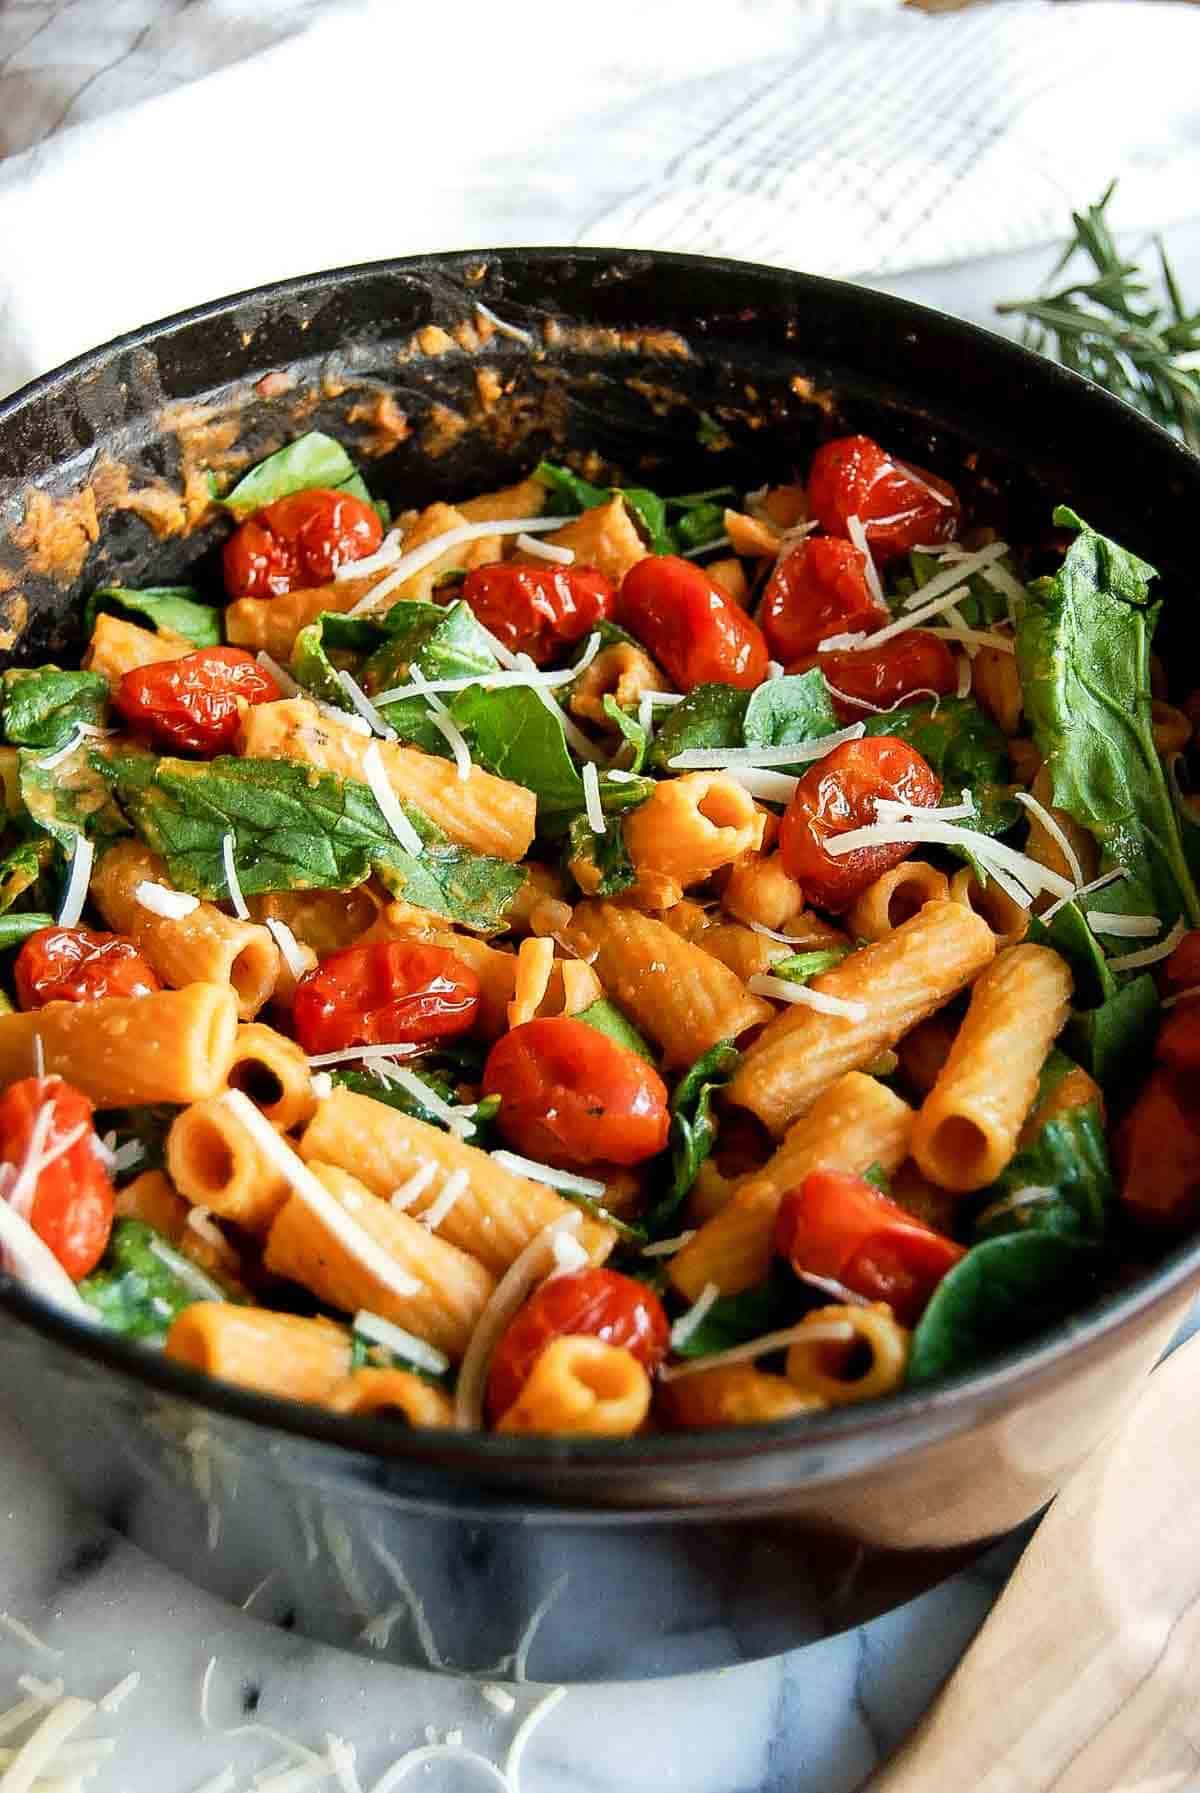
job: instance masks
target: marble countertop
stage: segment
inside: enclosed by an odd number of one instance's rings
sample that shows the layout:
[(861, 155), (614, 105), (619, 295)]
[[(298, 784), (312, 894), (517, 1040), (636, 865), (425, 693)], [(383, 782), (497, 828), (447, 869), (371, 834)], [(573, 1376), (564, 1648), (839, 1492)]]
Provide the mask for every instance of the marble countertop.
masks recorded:
[[(227, 1730), (252, 1722), (272, 1726), (319, 1748), (327, 1730), (355, 1744), (364, 1788), (404, 1750), (460, 1730), (465, 1744), (500, 1763), (518, 1725), (545, 1690), (515, 1687), (512, 1712), (497, 1711), (476, 1687), (371, 1661), (310, 1642), (271, 1625), (270, 1587), (254, 1596), (252, 1615), (222, 1606), (108, 1531), (66, 1495), (12, 1427), (0, 1423), (0, 1610), (26, 1624), (59, 1655), (48, 1656), (0, 1626), (0, 1711), (19, 1698), (18, 1676), (62, 1677), (69, 1691), (97, 1698), (136, 1667), (142, 1680), (119, 1715), (92, 1730), (116, 1737), (116, 1750), (88, 1783), (89, 1793), (188, 1793), (232, 1763), (241, 1789), (281, 1751), (264, 1733), (228, 1737)], [(531, 1736), (521, 1780), (528, 1793), (851, 1793), (916, 1721), (986, 1615), (1023, 1541), (1016, 1537), (936, 1591), (855, 1631), (754, 1666), (657, 1682), (573, 1688)], [(995, 299), (1035, 288), (1048, 259), (1041, 252), (871, 283), (987, 323)], [(404, 1782), (427, 1793), (465, 1793), (494, 1784), (479, 1765), (442, 1756)], [(1169, 233), (1185, 291), (1200, 289), (1199, 221)], [(200, 1690), (206, 1667), (213, 1657), (206, 1730), (201, 1721)]]

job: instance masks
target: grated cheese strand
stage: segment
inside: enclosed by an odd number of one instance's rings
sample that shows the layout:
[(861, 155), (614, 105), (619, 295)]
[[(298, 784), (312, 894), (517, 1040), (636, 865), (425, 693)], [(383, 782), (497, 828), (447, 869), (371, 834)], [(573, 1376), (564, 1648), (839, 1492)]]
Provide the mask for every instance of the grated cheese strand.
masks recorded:
[(569, 547), (548, 542), (541, 542), (527, 534), (520, 534), (516, 539), (515, 547), (534, 558), (540, 559), (563, 566), (570, 566), (576, 560), (575, 551)]
[(1150, 938), (1162, 932), (1162, 922), (1159, 916), (1147, 914), (1130, 914), (1090, 909), (1084, 913), (1092, 933), (1124, 938)]
[(423, 841), (407, 816), (390, 784), (380, 755), (378, 743), (373, 740), (364, 753), (361, 764), (368, 786), (391, 831), (401, 846), (414, 857), (423, 854)]
[(449, 1176), (435, 1201), (417, 1218), (432, 1233), (444, 1222), (461, 1196), (469, 1187), (470, 1181), (469, 1172), (461, 1167)]
[(199, 899), (193, 895), (178, 891), (158, 881), (142, 880), (135, 887), (133, 892), (134, 900), (143, 908), (162, 919), (180, 920), (193, 913), (199, 906)]
[(872, 555), (864, 526), (858, 515), (849, 515), (846, 520), (848, 538), (860, 555), (863, 565), (863, 570), (868, 588), (877, 605), (882, 609), (887, 609), (886, 600), (879, 574)]
[(603, 834), (607, 832), (607, 825), (602, 806), (598, 772), (596, 764), (589, 761), (582, 768), (582, 781), (587, 821), (594, 833)]
[(1052, 919), (1067, 902), (1080, 899), (1128, 875), (1126, 867), (1117, 867), (1060, 897), (1041, 913), (1040, 919), (1044, 926)]
[(398, 739), (397, 731), (386, 721), (358, 683), (347, 670), (339, 670), (336, 677), (355, 710), (367, 724), (372, 733), (384, 739), (394, 741)]
[(1064, 856), (1076, 886), (1081, 887), (1085, 882), (1082, 867), (1074, 848), (1065, 832), (1050, 810), (1029, 792), (1017, 789), (1014, 793), (1018, 802), (1037, 818), (1041, 825), (1055, 842)]
[(398, 1211), (403, 1211), (411, 1207), (434, 1181), (439, 1173), (439, 1166), (431, 1161), (422, 1165), (401, 1185), (394, 1190), (389, 1199), (391, 1206)]
[(512, 1173), (563, 1191), (567, 1191), (591, 1198), (602, 1198), (606, 1192), (605, 1182), (559, 1169), (502, 1149), (489, 1154), (493, 1161)]
[[(941, 550), (941, 557), (947, 569), (939, 572), (906, 599), (903, 608), (907, 611), (912, 611), (958, 586), (975, 573), (981, 572), (1009, 552), (1008, 543), (998, 540), (975, 552), (952, 556)], [(964, 589), (960, 596), (969, 596), (969, 592)]]
[(854, 1328), (846, 1321), (803, 1323), (766, 1334), (724, 1351), (695, 1358), (685, 1364), (668, 1366), (659, 1371), (663, 1381), (673, 1381), (708, 1370), (753, 1360), (768, 1353), (784, 1349), (797, 1342), (851, 1344), (855, 1336)]
[(751, 767), (726, 767), (726, 775), (753, 796), (763, 801), (782, 804), (789, 803), (799, 784), (799, 777), (767, 769)]
[(664, 1257), (673, 1255), (682, 1249), (695, 1237), (697, 1229), (689, 1229), (674, 1237), (664, 1239), (642, 1246), (640, 1255), (644, 1257)]
[(292, 977), (298, 981), (307, 973), (308, 965), (304, 953), (292, 929), (284, 921), (271, 917), (266, 919), (265, 924), (275, 943)]
[(476, 313), (490, 323), (496, 332), (531, 347), (536, 343), (534, 333), (501, 318), (481, 301), (475, 300), (474, 307)]
[(454, 1745), (428, 1743), (409, 1751), (393, 1762), (371, 1789), (371, 1793), (390, 1793), (415, 1770), (427, 1763), (450, 1758), (458, 1764), (470, 1762), (478, 1767), (501, 1789), (501, 1793), (512, 1793), (510, 1780), (489, 1760), (473, 1750), (466, 1750)]
[(256, 655), (256, 662), (276, 683), (285, 697), (305, 696), (309, 695), (293, 676), (287, 671), (265, 650), (260, 650)]
[(441, 1351), (408, 1330), (366, 1309), (357, 1312), (352, 1323), (353, 1330), (368, 1339), (392, 1350), (435, 1375), (443, 1374), (450, 1366), (450, 1359)]
[(489, 1703), (496, 1710), (505, 1715), (511, 1714), (516, 1708), (516, 1698), (504, 1688), (494, 1683), (484, 1683), (480, 1688), (481, 1697)]
[(468, 743), (465, 736), (454, 721), (448, 708), (428, 687), (428, 683), (420, 669), (413, 664), (409, 669), (409, 676), (427, 696), (432, 721), (449, 745), (454, 756), (459, 779), (464, 782), (469, 779), (472, 768), (472, 761)]
[(523, 1719), (514, 1735), (505, 1759), (504, 1777), (511, 1793), (520, 1793), (520, 1775), (523, 1758), (530, 1738), (535, 1730), (563, 1700), (568, 1692), (565, 1686), (559, 1686), (546, 1693)]
[(93, 844), (81, 832), (77, 837), (72, 859), (70, 874), (58, 919), (59, 927), (74, 927), (79, 923), (88, 891), (95, 855)]
[(869, 1011), (866, 1004), (816, 990), (809, 985), (763, 973), (754, 975), (747, 982), (747, 987), (751, 992), (796, 1005), (810, 1007), (816, 1011), (854, 1021), (865, 1020)]
[(924, 842), (965, 847), (991, 870), (994, 865), (1010, 873), (1035, 894), (1042, 890), (1061, 896), (1071, 897), (1076, 889), (1070, 882), (1022, 853), (992, 838), (954, 824), (922, 821), (919, 816), (913, 825), (895, 823), (871, 824), (827, 838), (824, 844), (827, 852), (836, 857), (876, 845)]
[(840, 745), (863, 738), (866, 724), (859, 721), (821, 737), (789, 744), (741, 748), (698, 748), (686, 749), (673, 756), (668, 763), (671, 770), (713, 769), (733, 772), (740, 769), (763, 769), (822, 759)]
[(235, 835), (227, 831), (222, 837), (222, 855), (228, 898), (236, 916), (242, 920), (250, 920), (250, 913), (241, 886), (237, 871), (235, 857)]
[(1187, 931), (1182, 919), (1177, 921), (1164, 940), (1157, 945), (1114, 957), (1110, 957), (1108, 961), (1110, 968), (1116, 970), (1133, 970), (1146, 967), (1170, 956)]
[[(382, 563), (382, 549), (374, 559), (373, 571), (385, 564), (391, 568), (387, 575), (360, 598), (347, 614), (353, 616), (378, 606), (381, 599), (450, 550), (473, 540), (502, 535), (534, 534), (559, 529), (572, 520), (568, 517), (496, 520), (460, 525), (405, 553), (394, 554), (387, 563)], [(335, 571), (334, 582), (364, 577), (365, 561), (347, 562)]]
[(61, 1659), (64, 1652), (45, 1643), (29, 1626), (6, 1611), (0, 1611), (0, 1625), (25, 1645), (38, 1653), (53, 1659)]
[(707, 1282), (693, 1305), (673, 1324), (670, 1334), (670, 1343), (673, 1349), (680, 1349), (693, 1335), (719, 1297), (720, 1291), (717, 1283)]
[(16, 1213), (7, 1201), (0, 1199), (0, 1261), (5, 1262), (14, 1276), (51, 1304), (66, 1310), (74, 1317), (93, 1325), (97, 1322), (94, 1312), (78, 1293), (76, 1286), (54, 1255), (25, 1219)]
[(0, 1793), (28, 1793), (68, 1739), (96, 1713), (94, 1702), (73, 1696), (65, 1696), (46, 1715), (42, 1722), (18, 1750), (11, 1764), (0, 1778)]
[(683, 551), (682, 558), (697, 558), (712, 551), (731, 545), (732, 539), (728, 534), (723, 533), (697, 546)]

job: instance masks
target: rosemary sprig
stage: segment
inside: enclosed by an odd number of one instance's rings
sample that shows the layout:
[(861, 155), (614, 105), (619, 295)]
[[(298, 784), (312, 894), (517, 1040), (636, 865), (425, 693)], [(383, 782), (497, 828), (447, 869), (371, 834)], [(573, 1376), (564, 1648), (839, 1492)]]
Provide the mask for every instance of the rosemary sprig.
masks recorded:
[[(1200, 311), (1188, 312), (1161, 241), (1155, 239), (1159, 278), (1154, 285), (1137, 262), (1122, 259), (1104, 214), (1117, 184), (1112, 182), (1098, 203), (1072, 216), (1075, 233), (1049, 278), (1047, 291), (1040, 296), (998, 304), (997, 312), (1024, 317), (1023, 341), (1109, 390), (1179, 437), (1192, 448), (1200, 451)], [(1091, 263), (1095, 275), (1052, 290), (1075, 257), (1082, 255)]]

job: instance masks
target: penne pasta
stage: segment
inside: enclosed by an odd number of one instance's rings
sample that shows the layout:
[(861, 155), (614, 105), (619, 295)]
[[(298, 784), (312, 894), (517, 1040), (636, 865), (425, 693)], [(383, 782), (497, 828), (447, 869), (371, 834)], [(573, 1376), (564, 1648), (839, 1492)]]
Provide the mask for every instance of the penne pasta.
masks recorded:
[(1043, 1062), (1068, 1016), (1073, 981), (1065, 960), (1049, 948), (1027, 944), (1006, 948), (975, 984), (966, 1016), (935, 1083), (922, 1106), (914, 1126), (912, 1152), (919, 1167), (932, 1182), (957, 1193), (984, 1188), (996, 1179), (1016, 1151), (1019, 1134), (1033, 1103)]
[(264, 1232), (288, 1197), (291, 1189), (274, 1162), (263, 1152), (232, 1110), (218, 1097), (190, 1104), (172, 1123), (167, 1139), (167, 1168), (174, 1186), (191, 1202), (237, 1224), (249, 1232)]
[(283, 1398), (323, 1404), (350, 1373), (351, 1343), (348, 1331), (324, 1319), (310, 1319), (260, 1308), (204, 1301), (191, 1304), (173, 1322), (164, 1345), (167, 1358), (225, 1381)]
[(913, 917), (927, 902), (947, 899), (950, 887), (945, 874), (920, 860), (910, 859), (884, 873), (867, 888), (851, 907), (846, 918), (850, 936), (869, 941), (879, 940)]
[(454, 1416), (453, 1404), (443, 1391), (410, 1372), (399, 1369), (363, 1367), (333, 1388), (325, 1403), (332, 1411), (356, 1416), (371, 1415), (401, 1420), (406, 1426), (434, 1429), (452, 1427)]
[(91, 638), (83, 658), (83, 666), (105, 678), (113, 690), (127, 673), (144, 666), (179, 658), (192, 651), (192, 644), (183, 637), (167, 632), (158, 633), (103, 611), (96, 619)]
[(750, 1363), (738, 1363), (698, 1372), (661, 1386), (657, 1399), (658, 1410), (674, 1426), (702, 1429), (769, 1423), (824, 1409), (825, 1402), (809, 1392), (801, 1391), (786, 1377), (763, 1371)]
[(8, 1083), (32, 1073), (39, 1041), (46, 1071), (73, 1083), (99, 1108), (158, 1103), (189, 1103), (215, 1093), (223, 1084), (234, 1051), (237, 1025), (236, 996), (230, 986), (197, 982), (181, 990), (164, 991), (133, 998), (105, 997), (82, 1003), (54, 1002), (39, 1010), (0, 1015), (0, 1083)]
[(984, 970), (996, 951), (992, 931), (967, 907), (950, 901), (933, 901), (883, 939), (868, 945), (811, 981), (813, 991), (866, 1006), (862, 1021), (797, 1005), (775, 1018), (749, 1048), (727, 1090), (727, 1100), (752, 1110), (777, 1137), (845, 1072), (871, 1064), (918, 1022), (939, 1009)]
[(350, 610), (370, 591), (375, 579), (340, 581), (316, 588), (300, 589), (268, 598), (241, 598), (227, 605), (225, 612), (226, 639), (232, 644), (253, 652), (264, 652), (282, 665), (288, 661), (296, 635), (323, 612), (343, 613)]

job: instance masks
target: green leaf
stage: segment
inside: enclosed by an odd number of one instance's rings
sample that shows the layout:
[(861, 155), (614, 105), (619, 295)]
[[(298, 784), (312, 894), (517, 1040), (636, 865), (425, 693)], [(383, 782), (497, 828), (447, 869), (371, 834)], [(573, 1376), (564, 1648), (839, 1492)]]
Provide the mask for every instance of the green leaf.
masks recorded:
[[(982, 572), (975, 572), (965, 580), (967, 595), (956, 605), (968, 627), (986, 629), (1009, 617), (1008, 600), (989, 583)], [(912, 579), (908, 590), (918, 590), (949, 565), (936, 556), (913, 551), (910, 556)], [(1013, 578), (1017, 577), (1008, 557), (1004, 555), (996, 564)]]
[(21, 944), (31, 935), (43, 928), (54, 926), (55, 917), (48, 913), (10, 912), (0, 914), (0, 952)]
[(732, 1077), (742, 1056), (730, 1040), (716, 1044), (691, 1066), (674, 1090), (670, 1103), (671, 1121), (668, 1147), (671, 1165), (671, 1180), (667, 1191), (648, 1211), (643, 1221), (651, 1238), (662, 1234), (692, 1186), (702, 1163), (710, 1156), (717, 1136), (717, 1125), (712, 1112), (713, 1097)]
[(139, 589), (120, 587), (106, 587), (95, 591), (87, 601), (84, 618), (85, 633), (90, 636), (98, 613), (107, 612), (131, 619), (148, 620), (158, 632), (168, 631), (183, 637), (196, 648), (219, 645), (222, 635), (221, 609), (200, 602), (194, 588), (182, 586)]
[(1035, 915), (1030, 917), (1027, 939), (1031, 943), (1049, 946), (1060, 953), (1067, 961), (1073, 973), (1075, 1002), (1078, 1009), (1096, 1008), (1118, 992), (1117, 976), (1110, 970), (1102, 947), (1088, 925), (1077, 903), (1071, 900), (1058, 909), (1048, 925)]
[[(366, 1072), (348, 1070), (332, 1072), (332, 1082), (445, 1131), (450, 1131), (446, 1123), (435, 1111), (407, 1089), (384, 1081)], [(456, 1081), (445, 1073), (416, 1066), (409, 1066), (419, 1080), (433, 1095), (450, 1104), (457, 1104)], [(478, 1101), (473, 1119), (473, 1131), (466, 1136), (470, 1144), (481, 1145), (500, 1104), (500, 1097), (488, 1097)]]
[(615, 725), (632, 750), (628, 764), (621, 769), (637, 774), (641, 771), (645, 761), (649, 739), (648, 732), (635, 717), (627, 714), (619, 707), (611, 694), (606, 694), (603, 700), (603, 711)]
[[(1095, 1102), (1058, 1111), (1041, 1127), (1035, 1139), (1016, 1154), (998, 1180), (983, 1193), (984, 1205), (975, 1222), (976, 1237), (986, 1238), (1027, 1231), (1047, 1232), (1099, 1242), (1104, 1239), (1117, 1198), (1101, 1114)], [(1055, 1189), (1056, 1196), (1015, 1203), (1013, 1199), (1026, 1189)]]
[(1097, 1007), (1074, 1013), (1064, 1035), (1064, 1043), (1110, 1098), (1126, 1091), (1142, 1079), (1152, 1056), (1153, 1041), (1160, 1010), (1160, 1000), (1153, 976), (1144, 972), (1127, 983)]
[(1200, 923), (1200, 897), (1184, 854), (1167, 780), (1153, 741), (1149, 673), (1149, 648), (1159, 607), (1151, 602), (1149, 587), (1155, 569), (1085, 525), (1062, 506), (1053, 514), (1056, 524), (1079, 530), (1056, 577), (1035, 581), (1019, 614), (1016, 642), (1018, 668), (1033, 739), (1052, 777), (1053, 803), (1091, 831), (1100, 843), (1104, 868), (1123, 866), (1127, 875), (1097, 895), (1101, 907), (1121, 912), (1157, 914), (1165, 930), (1182, 915), (1192, 927)]
[(163, 1340), (178, 1314), (205, 1296), (199, 1287), (201, 1280), (209, 1281), (212, 1299), (228, 1299), (221, 1287), (196, 1269), (194, 1282), (187, 1280), (154, 1252), (153, 1244), (167, 1245), (153, 1229), (137, 1219), (117, 1219), (100, 1266), (78, 1284), (79, 1295), (94, 1309), (107, 1328), (131, 1338)]
[(349, 1368), (353, 1371), (366, 1367), (402, 1370), (433, 1386), (449, 1391), (453, 1385), (453, 1370), (448, 1370), (437, 1375), (426, 1366), (417, 1363), (403, 1354), (383, 1345), (361, 1333), (352, 1331)]
[(809, 1304), (802, 1288), (787, 1268), (777, 1263), (766, 1281), (739, 1294), (718, 1298), (682, 1346), (675, 1347), (675, 1355), (686, 1358), (698, 1358), (721, 1352), (796, 1323)]
[(62, 671), (52, 666), (33, 668), (11, 668), (3, 674), (0, 702), (4, 733), (9, 743), (50, 753), (62, 748), (73, 738), (79, 725), (102, 726), (108, 703), (108, 682), (98, 674), (81, 670)]
[(997, 725), (971, 698), (942, 698), (936, 706), (927, 700), (903, 706), (884, 715), (868, 717), (865, 722), (866, 736), (896, 736), (922, 755), (942, 781), (947, 803), (958, 801), (963, 790), (971, 791), (977, 814), (968, 822), (971, 829), (990, 835), (1003, 833), (1017, 824), (1024, 812), (1011, 796), (1011, 771), (1006, 740)]
[(647, 488), (613, 488), (614, 494), (622, 497), (629, 512), (652, 553), (668, 555), (678, 551), (675, 534), (667, 523), (666, 507), (663, 499)]
[(327, 653), (323, 637), (322, 618), (298, 630), (294, 640), (289, 662), (289, 670), (294, 679), (313, 697), (344, 711), (354, 713), (354, 706), (337, 676), (337, 672)]
[[(84, 745), (49, 769), (44, 767), (40, 753), (21, 748), (17, 757), (20, 794), (32, 821), (70, 855), (81, 832), (102, 847), (130, 831), (128, 823), (110, 793), (107, 769), (114, 762)], [(152, 762), (152, 756), (126, 756), (126, 764), (142, 758)]]
[(346, 450), (332, 437), (313, 430), (270, 455), (244, 476), (220, 502), (240, 521), (267, 505), (294, 493), (315, 488), (346, 488), (352, 495), (369, 500), (369, 494)]
[(913, 1333), (907, 1375), (909, 1386), (920, 1386), (979, 1366), (983, 1361), (1029, 1339), (1070, 1312), (1089, 1289), (1097, 1258), (1094, 1247), (1053, 1232), (1029, 1231), (992, 1238), (975, 1245), (941, 1280)]
[(744, 741), (747, 746), (773, 746), (788, 745), (822, 737), (836, 730), (839, 726), (824, 675), (818, 667), (802, 674), (786, 676), (762, 684), (751, 695), (744, 718)]
[[(636, 875), (620, 828), (607, 828), (604, 834), (598, 834), (592, 828), (585, 813), (579, 813), (570, 820), (563, 857), (565, 868), (586, 894), (604, 897), (614, 896), (632, 887), (636, 881)], [(594, 866), (597, 877), (584, 882), (572, 867)]]
[(574, 1018), (591, 1026), (653, 1065), (657, 1061), (645, 1039), (619, 1008), (606, 998), (599, 998), (588, 1007), (577, 1014)]
[(535, 691), (527, 686), (489, 689), (475, 685), (455, 695), (450, 714), (468, 739), (473, 757), (489, 771), (533, 791), (537, 796), (539, 825), (556, 815), (565, 818), (585, 808), (582, 780), (567, 745), (561, 719), (543, 704)]
[[(706, 502), (695, 504), (686, 510), (674, 523), (673, 532), (677, 546), (676, 551), (694, 552), (724, 535), (724, 506)], [(668, 505), (674, 501), (667, 500)]]
[(813, 950), (794, 954), (771, 964), (769, 974), (798, 983), (806, 983), (813, 977), (833, 968), (855, 949), (849, 946)]
[(18, 842), (0, 860), (0, 913), (8, 911), (18, 899), (38, 881), (49, 868), (54, 858), (54, 845), (46, 835), (38, 835), (33, 838)]
[(367, 786), (290, 762), (221, 756), (205, 764), (162, 757), (149, 775), (124, 778), (119, 764), (112, 769), (117, 791), (142, 839), (165, 859), (174, 886), (199, 896), (218, 899), (229, 895), (221, 842), (232, 833), (239, 881), (246, 895), (286, 889), (352, 888), (374, 870), (392, 894), (480, 931), (497, 931), (525, 875), (522, 868), (450, 845), (417, 808), (403, 806), (427, 846), (421, 855), (411, 855), (397, 842)]
[(611, 488), (595, 486), (574, 473), (569, 468), (542, 460), (534, 469), (533, 477), (547, 487), (564, 508), (577, 512), (598, 506), (608, 501), (611, 495)]
[(734, 748), (744, 745), (743, 725), (750, 699), (745, 692), (731, 686), (713, 683), (695, 686), (680, 702), (670, 708), (656, 734), (648, 756), (649, 765), (659, 771), (667, 771), (671, 759), (682, 751), (698, 748)]
[(384, 623), (387, 638), (364, 663), (361, 683), (372, 696), (409, 681), (413, 665), (431, 682), (494, 672), (499, 668), (488, 639), (468, 605), (460, 599), (446, 606), (415, 602), (394, 605)]
[(883, 1194), (890, 1196), (891, 1192), (891, 1182), (890, 1178), (880, 1163), (874, 1161), (862, 1174), (863, 1180), (869, 1183)]
[(182, 1108), (172, 1105), (159, 1104), (108, 1110), (96, 1117), (95, 1130), (103, 1138), (114, 1134), (114, 1150), (135, 1142), (141, 1147), (141, 1153), (124, 1172), (114, 1173), (113, 1180), (118, 1187), (149, 1171), (166, 1170), (166, 1137)]

